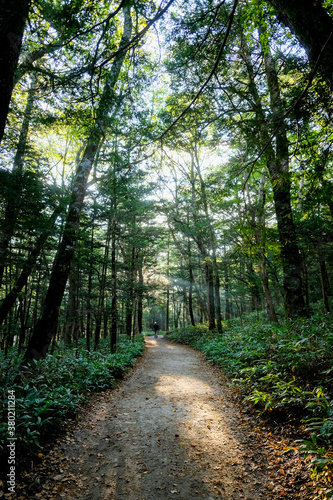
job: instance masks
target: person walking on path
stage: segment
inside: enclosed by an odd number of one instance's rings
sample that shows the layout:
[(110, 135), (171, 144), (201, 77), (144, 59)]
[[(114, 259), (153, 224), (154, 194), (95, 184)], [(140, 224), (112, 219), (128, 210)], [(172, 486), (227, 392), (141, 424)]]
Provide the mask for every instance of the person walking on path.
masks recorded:
[(158, 336), (159, 326), (157, 322), (155, 321), (153, 325), (154, 335), (155, 338), (159, 337)]

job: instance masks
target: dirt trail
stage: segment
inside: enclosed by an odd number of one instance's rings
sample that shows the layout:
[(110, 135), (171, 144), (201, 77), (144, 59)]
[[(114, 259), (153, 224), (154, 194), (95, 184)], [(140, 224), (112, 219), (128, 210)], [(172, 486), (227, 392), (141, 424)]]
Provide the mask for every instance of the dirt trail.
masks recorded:
[(116, 390), (106, 392), (94, 402), (93, 411), (87, 414), (62, 446), (53, 453), (61, 453), (60, 465), (44, 483), (44, 489), (33, 498), (60, 498), (80, 500), (161, 500), (174, 499), (191, 500), (197, 498), (201, 500), (236, 499), (256, 500), (270, 498), (271, 480), (268, 454), (263, 445), (262, 454), (258, 453), (258, 443), (256, 434), (251, 432), (227, 394), (231, 391), (223, 385), (216, 371), (203, 358), (201, 354), (187, 347), (171, 343), (167, 340), (149, 338), (145, 355), (125, 381), (121, 382)]

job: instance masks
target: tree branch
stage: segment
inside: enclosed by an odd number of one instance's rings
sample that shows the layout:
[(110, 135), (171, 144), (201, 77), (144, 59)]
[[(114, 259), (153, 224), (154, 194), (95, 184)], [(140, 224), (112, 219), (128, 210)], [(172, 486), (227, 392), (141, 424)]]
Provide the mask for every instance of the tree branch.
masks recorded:
[(225, 47), (231, 28), (234, 16), (238, 2), (238, 0), (234, 0), (234, 3), (229, 19), (227, 30), (223, 41), (211, 72), (206, 79), (204, 83), (199, 90), (193, 99), (178, 117), (173, 122), (156, 140), (161, 140), (185, 114), (189, 110), (199, 97), (210, 81), (215, 73), (217, 69)]

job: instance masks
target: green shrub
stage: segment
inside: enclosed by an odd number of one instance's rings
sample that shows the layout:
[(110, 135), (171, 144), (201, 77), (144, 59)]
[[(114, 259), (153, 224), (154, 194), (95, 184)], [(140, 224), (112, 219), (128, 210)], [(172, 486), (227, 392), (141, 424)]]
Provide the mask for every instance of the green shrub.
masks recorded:
[(192, 326), (177, 329), (171, 332), (168, 336), (171, 340), (189, 345), (196, 347), (197, 342), (201, 339), (207, 336), (208, 328), (204, 325), (199, 325), (194, 327)]
[[(14, 348), (7, 358), (0, 352), (0, 381), (2, 389), (0, 408), (4, 420), (7, 414), (8, 400), (8, 390), (13, 390), (15, 395), (16, 424), (15, 435), (22, 446), (38, 445), (49, 430), (66, 424), (66, 419), (77, 411), (79, 404), (86, 398), (88, 393), (95, 391), (100, 391), (113, 386), (115, 380), (121, 378), (124, 372), (135, 363), (136, 358), (144, 351), (144, 341), (142, 336), (136, 337), (132, 343), (127, 337), (122, 336), (117, 344), (117, 353), (111, 354), (108, 340), (102, 340), (97, 351), (90, 352), (85, 349), (82, 342), (77, 348), (68, 348), (61, 344), (55, 353), (47, 355), (45, 359), (37, 362), (37, 369), (33, 376), (26, 378), (19, 369), (22, 359)], [(7, 421), (3, 420), (0, 424), (0, 451), (3, 451), (3, 447), (8, 435)]]
[(246, 399), (258, 407), (260, 412), (268, 412), (272, 415), (283, 410), (283, 414), (298, 416), (306, 425), (310, 437), (304, 444), (304, 450), (318, 455), (314, 464), (314, 471), (325, 470), (333, 464), (331, 449), (333, 444), (333, 314), (324, 315), (316, 314), (310, 318), (301, 318), (292, 322), (281, 320), (278, 325), (259, 320), (252, 314), (245, 318), (231, 320), (225, 323), (223, 333), (210, 332), (200, 327), (189, 327), (176, 330), (169, 336), (172, 340), (188, 344), (202, 351), (210, 362), (222, 368), (232, 378), (232, 383), (240, 387)]

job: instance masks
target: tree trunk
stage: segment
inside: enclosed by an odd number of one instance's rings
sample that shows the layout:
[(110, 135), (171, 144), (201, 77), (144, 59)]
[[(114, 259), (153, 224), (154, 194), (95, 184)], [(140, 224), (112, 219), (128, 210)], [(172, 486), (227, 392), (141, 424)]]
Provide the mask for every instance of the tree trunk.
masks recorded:
[[(270, 321), (277, 323), (278, 321), (277, 317), (269, 286), (269, 281), (266, 269), (266, 258), (265, 254), (266, 247), (265, 236), (263, 237), (259, 235), (259, 232), (256, 228), (256, 241), (260, 248), (259, 251), (259, 269), (264, 293), (268, 309), (268, 313)], [(265, 220), (264, 216), (265, 202), (265, 177), (262, 173), (260, 184), (259, 206), (258, 213), (258, 219), (259, 227), (261, 227), (263, 232), (265, 231)]]
[(194, 278), (193, 274), (192, 263), (190, 259), (189, 266), (189, 295), (188, 300), (189, 308), (189, 312), (191, 324), (193, 326), (195, 326), (195, 322), (193, 308), (193, 288)]
[(207, 308), (208, 310), (208, 324), (209, 330), (215, 330), (215, 316), (214, 293), (214, 289), (213, 268), (212, 263), (209, 258), (205, 258), (204, 268), (206, 285)]
[(95, 134), (92, 132), (85, 154), (85, 159), (80, 165), (74, 183), (75, 188), (73, 190), (72, 197), (62, 240), (55, 259), (47, 293), (43, 306), (42, 314), (36, 325), (25, 354), (25, 359), (40, 359), (45, 357), (52, 338), (56, 333), (60, 308), (67, 281), (74, 252), (75, 237), (77, 233), (78, 229), (81, 211), (85, 194), (88, 176), (97, 147), (93, 140)]
[[(194, 285), (198, 299), (199, 305), (199, 315), (200, 313), (199, 319), (199, 323), (203, 323), (208, 320), (208, 316), (207, 301), (204, 300), (204, 297), (202, 293), (205, 287), (205, 280), (201, 272), (201, 275), (199, 279), (199, 283), (197, 283), (194, 279)], [(198, 265), (200, 268), (201, 264), (201, 256), (199, 256), (199, 260)]]
[(232, 308), (230, 299), (230, 295), (229, 278), (228, 264), (226, 261), (225, 263), (224, 278), (225, 298), (225, 320), (227, 320), (231, 319)]
[[(88, 351), (90, 351), (91, 345), (91, 334), (92, 330), (91, 326), (92, 308), (91, 302), (92, 290), (92, 286), (93, 264), (94, 240), (94, 223), (92, 223), (90, 241), (90, 258), (88, 276), (87, 302), (87, 315), (86, 322), (87, 320), (86, 329), (86, 346)], [(95, 205), (94, 207), (94, 214), (95, 216)], [(92, 219), (94, 220), (94, 215)]]
[(14, 77), (20, 54), (23, 34), (31, 2), (28, 0), (13, 0), (7, 1), (5, 0), (0, 3), (0, 66), (1, 70), (0, 77), (0, 142), (2, 141), (11, 98), (14, 85)]
[(253, 267), (253, 263), (251, 260), (248, 264), (248, 271), (250, 284), (251, 302), (251, 312), (258, 312), (260, 308), (261, 304), (260, 288), (258, 284), (257, 277), (257, 275)]
[(105, 339), (107, 338), (109, 334), (108, 329), (108, 306), (106, 298), (105, 301), (103, 311), (103, 338)]
[(70, 273), (69, 278), (69, 286), (68, 303), (65, 322), (64, 329), (64, 341), (67, 346), (71, 345), (71, 343), (74, 337), (75, 325), (77, 320), (78, 306), (76, 298), (77, 298), (77, 276), (76, 269), (73, 268)]
[[(43, 307), (42, 314), (35, 328), (27, 348), (24, 359), (40, 359), (45, 357), (52, 338), (56, 333), (60, 308), (66, 285), (74, 252), (74, 245), (79, 226), (81, 212), (83, 205), (89, 175), (100, 143), (104, 135), (105, 117), (108, 111), (112, 110), (114, 102), (114, 91), (126, 53), (124, 49), (120, 54), (111, 67), (96, 114), (96, 121), (92, 128), (80, 163), (74, 180), (71, 200), (62, 240), (55, 259), (47, 293)], [(123, 8), (124, 16), (124, 29), (119, 48), (127, 46), (131, 36), (132, 25), (130, 9), (127, 5)]]
[(142, 326), (143, 320), (143, 289), (144, 283), (143, 276), (143, 272), (142, 265), (143, 267), (142, 258), (138, 268), (138, 294), (137, 301), (138, 299), (137, 308), (137, 315), (138, 329), (138, 333), (141, 334), (143, 330), (143, 324)]
[(111, 235), (111, 227), (112, 223), (109, 217), (106, 239), (104, 253), (99, 291), (98, 303), (96, 317), (96, 326), (94, 340), (94, 350), (96, 350), (99, 343), (100, 337), (101, 328), (102, 320), (104, 313), (105, 302), (106, 282), (109, 255)]
[(128, 274), (127, 279), (128, 283), (127, 286), (125, 314), (125, 333), (131, 338), (132, 330), (133, 309), (134, 301), (134, 294), (135, 272), (135, 248), (131, 248), (130, 256), (127, 256)]
[(42, 275), (41, 271), (37, 271), (37, 281), (35, 294), (34, 301), (34, 305), (31, 326), (32, 324), (32, 329), (34, 328), (37, 322), (38, 312), (38, 306), (40, 301), (41, 289)]
[(326, 202), (330, 212), (331, 217), (333, 220), (333, 186), (331, 182), (327, 180), (321, 178), (321, 182), (323, 187), (323, 190), (326, 196), (325, 197), (327, 201)]
[(94, 351), (96, 351), (99, 344), (101, 328), (102, 320), (102, 315), (101, 311), (98, 311), (96, 317), (95, 327), (94, 336)]
[(19, 345), (19, 353), (21, 350), (22, 346), (25, 342), (27, 326), (27, 321), (28, 313), (30, 308), (31, 300), (31, 293), (30, 295), (28, 303), (27, 302), (27, 296), (28, 294), (27, 285), (25, 286), (24, 299), (21, 297), (19, 297), (20, 308), (19, 306), (20, 316), (20, 324)]
[(20, 353), (23, 345), (24, 345), (26, 338), (26, 333), (28, 328), (32, 298), (32, 292), (30, 288), (29, 298), (27, 301), (28, 293), (28, 284), (25, 285), (24, 300), (24, 324), (23, 326), (21, 322), (21, 327), (19, 341), (19, 351)]
[(38, 238), (35, 245), (27, 259), (19, 276), (10, 292), (8, 292), (1, 304), (0, 309), (0, 326), (6, 318), (9, 312), (14, 305), (18, 297), (24, 286), (26, 286), (28, 279), (32, 272), (36, 264), (37, 259), (47, 239), (50, 235), (56, 219), (60, 211), (58, 208), (50, 218), (49, 226)]
[(4, 220), (2, 224), (2, 228), (0, 234), (0, 287), (2, 286), (3, 274), (6, 263), (6, 258), (9, 244), (13, 235), (17, 218), (20, 210), (20, 205), (19, 205), (22, 187), (22, 177), (24, 156), (26, 149), (29, 126), (33, 109), (36, 90), (36, 78), (34, 74), (32, 77), (32, 82), (28, 92), (27, 102), (22, 123), (11, 175), (13, 178), (13, 185), (15, 185), (15, 192), (11, 193), (6, 203)]
[(307, 310), (304, 302), (301, 273), (301, 261), (296, 238), (296, 234), (291, 207), (288, 141), (284, 121), (280, 119), (283, 113), (278, 80), (274, 64), (268, 47), (263, 49), (266, 75), (270, 98), (270, 102), (273, 119), (272, 128), (277, 127), (276, 134), (276, 151), (275, 153), (269, 137), (266, 120), (261, 101), (255, 82), (253, 67), (249, 51), (244, 36), (242, 42), (245, 49), (245, 59), (250, 79), (249, 88), (253, 97), (256, 115), (259, 126), (260, 143), (266, 146), (267, 165), (273, 189), (274, 205), (277, 219), (284, 280), (283, 285), (285, 312), (286, 317), (297, 315), (307, 315)]
[(266, 268), (264, 259), (262, 259), (259, 265), (260, 270), (260, 274), (262, 282), (263, 289), (268, 309), (268, 314), (270, 321), (277, 323), (277, 318), (269, 287), (269, 282), (268, 277), (266, 272)]
[(169, 334), (170, 330), (169, 323), (169, 319), (170, 299), (170, 287), (169, 278), (170, 268), (169, 270), (170, 262), (170, 237), (168, 234), (168, 239), (167, 260), (167, 268), (166, 272), (167, 282), (167, 286), (166, 307), (166, 334)]
[(213, 259), (214, 285), (215, 300), (216, 308), (216, 322), (217, 330), (219, 334), (222, 334), (222, 330), (221, 309), (220, 288), (220, 282), (219, 271), (216, 258), (215, 248), (214, 247)]
[(135, 297), (133, 307), (133, 337), (134, 337), (139, 334), (138, 325), (137, 308), (138, 302), (137, 297)]
[(272, 182), (275, 208), (277, 219), (284, 275), (284, 289), (285, 313), (287, 317), (291, 317), (295, 315), (306, 315), (307, 313), (303, 295), (303, 289), (301, 272), (302, 266), (297, 240), (291, 205), (291, 199), (290, 194), (291, 184), (289, 168), (289, 159), (288, 142), (284, 120), (280, 121), (283, 113), (283, 106), (281, 101), (279, 84), (274, 62), (271, 55), (269, 48), (265, 47), (264, 52), (264, 59), (267, 81), (270, 97), (270, 101), (273, 118), (273, 127), (278, 126), (276, 133), (276, 155), (275, 159), (268, 162), (268, 167)]
[(329, 313), (330, 312), (330, 308), (328, 298), (330, 294), (330, 288), (327, 270), (325, 262), (323, 259), (320, 259), (319, 262), (320, 267), (321, 285), (323, 301), (324, 305), (325, 313)]
[[(258, 207), (256, 214), (252, 205), (252, 219), (254, 227), (255, 237), (256, 243), (259, 248), (258, 254), (259, 262), (259, 271), (268, 310), (269, 321), (277, 323), (278, 321), (269, 286), (269, 281), (266, 269), (266, 259), (265, 255), (266, 251), (265, 232), (265, 219), (264, 215), (265, 205), (265, 175), (261, 174), (260, 187)], [(258, 224), (257, 225), (256, 216), (257, 215)], [(261, 227), (261, 233), (259, 232)]]
[[(116, 256), (116, 228), (115, 215), (114, 213), (111, 235), (111, 298), (111, 321), (110, 342), (110, 346), (111, 352), (115, 352), (117, 339), (117, 279)], [(116, 210), (116, 205), (114, 205), (114, 210)]]
[(309, 289), (309, 276), (308, 267), (306, 262), (306, 258), (304, 252), (303, 251), (301, 257), (302, 255), (303, 275), (303, 283), (305, 300), (307, 309), (310, 311)]
[(128, 337), (131, 338), (132, 331), (132, 327), (133, 307), (133, 303), (131, 299), (132, 298), (129, 298), (126, 304), (125, 315), (125, 332)]
[(280, 241), (284, 280), (284, 297), (285, 313), (286, 317), (291, 317), (297, 315), (303, 316), (307, 314), (306, 308), (303, 296), (303, 289), (301, 273), (302, 266), (298, 246), (296, 240), (296, 233), (292, 215), (291, 206), (289, 183), (280, 179), (273, 185), (273, 189), (276, 217), (277, 215), (279, 237)]
[(181, 308), (179, 304), (178, 306), (178, 302), (174, 296), (173, 295), (174, 313), (174, 327), (177, 329), (179, 326), (179, 319), (181, 311)]
[(322, 1), (304, 0), (268, 0), (278, 13), (279, 17), (284, 24), (288, 26), (297, 37), (307, 52), (309, 58), (314, 66), (320, 55), (320, 62), (319, 66), (322, 74), (329, 83), (332, 84), (333, 76), (333, 19), (322, 5)]
[(187, 324), (187, 287), (186, 285), (181, 288), (183, 288), (182, 292), (183, 297), (182, 304), (182, 325), (184, 328)]

